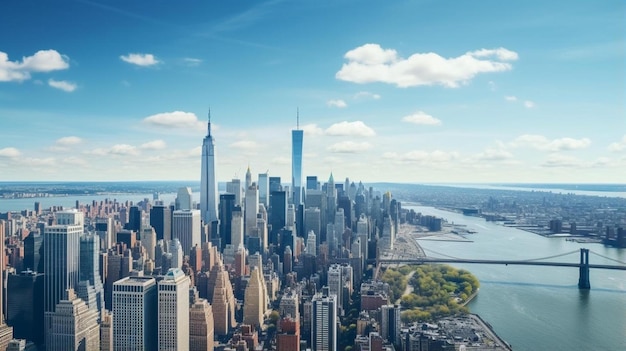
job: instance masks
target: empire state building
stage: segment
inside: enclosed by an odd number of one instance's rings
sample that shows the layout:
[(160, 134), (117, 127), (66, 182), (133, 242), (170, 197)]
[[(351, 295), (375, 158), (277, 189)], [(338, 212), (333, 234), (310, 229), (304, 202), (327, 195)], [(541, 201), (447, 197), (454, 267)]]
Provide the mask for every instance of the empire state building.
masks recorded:
[(205, 224), (209, 224), (214, 221), (218, 221), (217, 204), (217, 198), (218, 194), (215, 167), (215, 160), (214, 141), (211, 132), (210, 112), (209, 111), (208, 122), (208, 131), (207, 135), (203, 140), (202, 151), (201, 174), (200, 199), (201, 212), (202, 218)]

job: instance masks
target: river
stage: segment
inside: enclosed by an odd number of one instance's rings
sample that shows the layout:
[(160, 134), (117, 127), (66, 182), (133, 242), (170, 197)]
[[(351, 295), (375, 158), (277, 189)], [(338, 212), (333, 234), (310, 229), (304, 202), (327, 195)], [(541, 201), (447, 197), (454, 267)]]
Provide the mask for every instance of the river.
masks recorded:
[[(518, 266), (464, 264), (453, 265), (470, 270), (480, 281), (480, 291), (477, 297), (469, 304), (469, 308), (491, 324), (497, 333), (517, 351), (554, 350), (626, 350), (626, 271), (591, 269), (590, 274), (591, 291), (584, 292), (577, 288), (579, 269), (564, 267)], [(478, 233), (466, 236), (474, 242), (453, 242), (418, 240), (428, 256), (442, 257), (434, 252), (460, 258), (507, 259), (512, 260), (546, 257), (578, 250), (584, 247), (592, 251), (622, 262), (626, 261), (626, 249), (611, 248), (600, 244), (581, 244), (567, 241), (563, 238), (547, 238), (517, 229), (506, 227), (478, 218), (422, 206), (406, 206), (424, 214), (439, 216), (457, 224), (462, 224)], [(590, 264), (619, 264), (591, 253)], [(579, 262), (579, 252), (550, 260), (565, 262)]]

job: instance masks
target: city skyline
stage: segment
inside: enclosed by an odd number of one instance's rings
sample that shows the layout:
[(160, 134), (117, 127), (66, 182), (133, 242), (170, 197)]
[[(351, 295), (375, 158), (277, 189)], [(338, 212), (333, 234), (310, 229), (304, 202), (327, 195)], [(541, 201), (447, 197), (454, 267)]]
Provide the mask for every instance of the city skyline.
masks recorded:
[(339, 179), (356, 174), (365, 182), (563, 182), (619, 183), (626, 169), (626, 108), (623, 102), (626, 36), (622, 24), (625, 3), (617, 1), (593, 3), (579, 1), (547, 3), (536, 1), (461, 3), (408, 2), (395, 3), (317, 2), (208, 3), (185, 6), (158, 1), (150, 7), (125, 2), (65, 1), (52, 4), (9, 3), (0, 14), (0, 30), (11, 34), (0, 41), (0, 181), (29, 180), (199, 180), (201, 147), (210, 107), (215, 138), (217, 181), (242, 178), (248, 164), (256, 177), (260, 172), (291, 179), (290, 130), (295, 129), (297, 109), (304, 134), (302, 175), (334, 173)]

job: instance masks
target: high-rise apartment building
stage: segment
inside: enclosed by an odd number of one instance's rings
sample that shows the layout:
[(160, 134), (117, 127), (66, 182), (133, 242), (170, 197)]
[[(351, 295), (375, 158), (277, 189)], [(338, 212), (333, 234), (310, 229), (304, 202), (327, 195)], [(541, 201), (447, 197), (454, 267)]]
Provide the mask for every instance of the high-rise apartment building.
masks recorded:
[(100, 347), (99, 323), (98, 325), (99, 313), (95, 310), (89, 308), (84, 301), (77, 296), (72, 289), (67, 289), (65, 297), (56, 305), (55, 311), (50, 313), (51, 326), (46, 343), (46, 350), (53, 351), (66, 351), (73, 350), (77, 351), (90, 350), (98, 350)]
[(154, 278), (148, 277), (133, 276), (124, 278), (114, 283), (113, 288), (113, 350), (144, 351), (157, 350), (157, 343), (158, 339), (157, 330), (158, 312), (157, 297), (157, 285)]
[(381, 336), (392, 344), (396, 345), (400, 345), (400, 332), (401, 322), (400, 315), (401, 311), (400, 306), (396, 305), (382, 305), (381, 308)]
[(158, 350), (168, 350), (166, 351), (184, 350), (189, 348), (189, 292), (190, 280), (180, 269), (176, 268), (168, 271), (163, 279), (158, 284)]
[(177, 210), (173, 212), (172, 221), (172, 239), (178, 239), (182, 247), (183, 255), (188, 255), (192, 247), (196, 245), (201, 246), (201, 220), (200, 211), (196, 210)]
[(200, 198), (201, 217), (204, 223), (208, 224), (218, 220), (217, 205), (218, 207), (218, 194), (216, 174), (216, 168), (214, 144), (214, 140), (211, 134), (211, 130), (210, 111), (207, 126), (207, 134), (203, 140), (202, 150), (201, 173)]
[(323, 287), (321, 292), (315, 294), (312, 299), (311, 328), (311, 339), (312, 349), (318, 351), (337, 351), (337, 299), (336, 295), (330, 294), (327, 287)]

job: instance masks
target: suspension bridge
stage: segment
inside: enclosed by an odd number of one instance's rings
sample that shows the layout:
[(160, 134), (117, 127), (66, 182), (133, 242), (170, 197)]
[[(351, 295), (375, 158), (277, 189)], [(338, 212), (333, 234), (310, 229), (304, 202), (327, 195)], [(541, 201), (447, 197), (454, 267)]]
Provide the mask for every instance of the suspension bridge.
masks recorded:
[[(418, 264), (441, 263), (457, 263), (482, 264), (540, 266), (567, 267), (575, 267), (579, 268), (579, 278), (578, 285), (579, 289), (590, 289), (589, 273), (590, 269), (626, 270), (626, 262), (616, 260), (585, 248), (580, 248), (580, 258), (579, 262), (557, 262), (548, 260), (577, 253), (578, 250), (545, 257), (522, 260), (505, 260), (497, 259), (493, 260), (483, 259), (475, 259), (459, 258), (447, 255), (430, 250), (429, 251), (443, 257), (444, 258), (430, 257), (405, 258), (377, 259), (377, 272), (382, 265), (399, 264)], [(595, 255), (616, 263), (618, 265), (604, 264), (589, 264), (589, 252)]]

